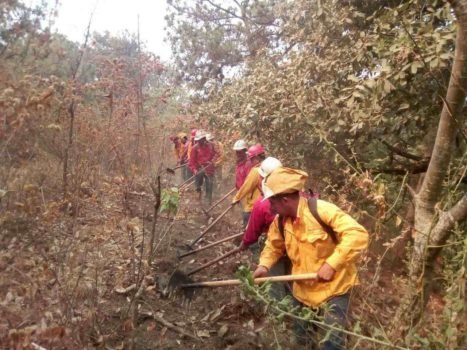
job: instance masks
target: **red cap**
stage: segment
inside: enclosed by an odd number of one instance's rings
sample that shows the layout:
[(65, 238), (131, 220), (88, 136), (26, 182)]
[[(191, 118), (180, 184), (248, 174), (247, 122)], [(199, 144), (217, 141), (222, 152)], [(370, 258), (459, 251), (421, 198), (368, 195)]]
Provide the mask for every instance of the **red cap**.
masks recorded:
[(266, 152), (261, 144), (257, 144), (250, 147), (247, 152), (249, 158), (252, 158), (264, 153)]
[(196, 135), (197, 129), (192, 129), (191, 132), (191, 137), (195, 137)]

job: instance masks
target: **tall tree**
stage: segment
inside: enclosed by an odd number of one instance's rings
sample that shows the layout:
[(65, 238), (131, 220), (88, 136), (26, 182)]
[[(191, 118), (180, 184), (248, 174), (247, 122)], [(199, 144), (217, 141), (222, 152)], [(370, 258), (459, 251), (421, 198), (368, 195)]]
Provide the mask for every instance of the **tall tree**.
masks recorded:
[[(361, 2), (345, 2), (296, 0), (291, 3), (288, 20), (281, 25), (281, 39), (294, 47), (278, 60), (271, 55), (258, 55), (241, 77), (210, 95), (208, 101), (200, 100), (197, 110), (200, 117), (209, 119), (212, 124), (233, 131), (241, 130), (242, 134), (265, 143), (272, 154), (287, 159), (288, 163), (311, 168), (313, 173), (323, 173), (323, 163), (330, 160), (323, 156), (325, 148), (332, 150), (348, 169), (358, 176), (377, 175), (376, 189), (369, 198), (373, 204), (358, 203), (359, 207), (370, 210), (387, 223), (392, 214), (395, 222), (385, 230), (387, 237), (395, 238), (401, 221), (405, 221), (414, 237), (414, 247), (409, 264), (412, 284), (407, 293), (407, 302), (398, 314), (411, 324), (420, 318), (430, 294), (432, 268), (436, 257), (456, 225), (461, 225), (467, 214), (465, 191), (465, 157), (466, 147), (465, 128), (466, 56), (465, 2), (419, 1), (386, 2), (385, 7), (375, 6), (369, 14)], [(415, 188), (414, 217), (406, 216), (407, 200), (399, 213), (385, 203), (396, 202), (403, 175), (417, 179), (425, 172), (420, 188)], [(397, 317), (397, 326), (400, 331), (401, 318)], [(325, 174), (333, 177), (333, 169)], [(343, 181), (334, 175), (334, 182)]]
[(467, 218), (467, 193), (460, 193), (456, 196), (457, 201), (449, 207), (438, 207), (443, 199), (443, 184), (448, 173), (451, 165), (456, 142), (456, 138), (465, 126), (465, 115), (463, 111), (466, 102), (467, 82), (467, 1), (449, 0), (457, 22), (455, 53), (446, 97), (440, 96), (443, 104), (430, 161), (420, 189), (417, 193), (413, 192), (415, 205), (414, 228), (416, 232), (411, 264), (410, 279), (412, 285), (408, 301), (401, 309), (406, 319), (410, 320), (409, 325), (418, 322), (431, 293), (435, 259), (448, 239), (454, 227)]
[(225, 77), (232, 74), (229, 70), (235, 68), (239, 68), (249, 60), (255, 58), (263, 49), (274, 49), (278, 47), (280, 42), (280, 18), (274, 15), (274, 11), (282, 1), (274, 0), (230, 0), (226, 1), (212, 0), (197, 0), (188, 2), (183, 0), (166, 0), (170, 8), (166, 17), (168, 28), (168, 38), (171, 43), (179, 75), (182, 80), (193, 84), (194, 87), (200, 89), (216, 83), (223, 82)]

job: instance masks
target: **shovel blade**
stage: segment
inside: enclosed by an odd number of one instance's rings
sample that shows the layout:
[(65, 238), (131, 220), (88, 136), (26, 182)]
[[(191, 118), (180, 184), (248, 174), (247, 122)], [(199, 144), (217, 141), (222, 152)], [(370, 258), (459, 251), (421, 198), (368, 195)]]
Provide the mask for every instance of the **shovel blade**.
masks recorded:
[(167, 285), (168, 290), (171, 295), (175, 295), (177, 293), (181, 292), (185, 300), (192, 300), (194, 293), (194, 288), (181, 288), (182, 285), (193, 283), (193, 280), (185, 273), (179, 270), (175, 270), (171, 276), (168, 282), (168, 287)]

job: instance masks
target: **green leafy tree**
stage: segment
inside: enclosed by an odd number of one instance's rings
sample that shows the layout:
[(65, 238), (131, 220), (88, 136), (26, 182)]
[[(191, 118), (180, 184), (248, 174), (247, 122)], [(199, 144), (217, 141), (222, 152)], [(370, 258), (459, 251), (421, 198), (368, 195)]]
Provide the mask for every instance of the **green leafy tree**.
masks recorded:
[(281, 34), (279, 30), (281, 19), (274, 14), (276, 9), (280, 7), (282, 2), (275, 0), (252, 0), (240, 1), (198, 0), (189, 2), (182, 0), (168, 0), (169, 11), (166, 17), (168, 28), (168, 39), (171, 44), (179, 77), (184, 81), (191, 82), (196, 89), (211, 87), (217, 83), (222, 83), (225, 77), (232, 74), (232, 69), (237, 70), (248, 65), (248, 62), (258, 56), (263, 50), (274, 50), (279, 48)]
[[(410, 264), (410, 285), (406, 307), (401, 308), (397, 321), (397, 328), (406, 332), (419, 321), (430, 294), (434, 260), (456, 225), (463, 225), (467, 212), (465, 192), (465, 90), (465, 2), (417, 1), (387, 2), (383, 6), (365, 7), (365, 2), (349, 2), (297, 0), (289, 3), (287, 20), (281, 24), (281, 37), (292, 49), (285, 52), (258, 55), (242, 76), (197, 102), (196, 112), (200, 118), (206, 118), (216, 127), (242, 133), (252, 139), (264, 143), (272, 154), (285, 160), (289, 165), (304, 166), (319, 174), (327, 173), (321, 169), (327, 161), (323, 155), (335, 155), (338, 162), (356, 176), (365, 177), (369, 174), (378, 178), (370, 197), (379, 220), (386, 221), (391, 217), (404, 220), (415, 241)], [(389, 215), (386, 203), (396, 200), (397, 192), (389, 190), (399, 183), (405, 186), (402, 176), (408, 176), (414, 198), (413, 216), (403, 205), (403, 212)], [(345, 185), (332, 166), (330, 176)], [(405, 329), (400, 320), (407, 320)]]

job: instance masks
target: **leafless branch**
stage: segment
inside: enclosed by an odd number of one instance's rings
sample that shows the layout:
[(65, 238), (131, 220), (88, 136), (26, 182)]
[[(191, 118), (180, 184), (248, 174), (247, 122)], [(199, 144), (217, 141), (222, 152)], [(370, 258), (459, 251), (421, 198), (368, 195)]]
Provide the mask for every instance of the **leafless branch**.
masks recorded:
[(389, 150), (396, 154), (412, 160), (420, 161), (424, 159), (423, 157), (416, 155), (410, 153), (401, 149), (401, 148), (390, 145), (387, 141), (383, 140), (380, 140)]
[(239, 19), (243, 21), (246, 19), (241, 17), (243, 16), (240, 16), (233, 12), (228, 9), (226, 9), (210, 0), (204, 0), (212, 6), (219, 10), (224, 12), (234, 17), (235, 18)]

